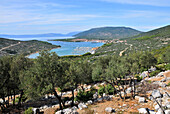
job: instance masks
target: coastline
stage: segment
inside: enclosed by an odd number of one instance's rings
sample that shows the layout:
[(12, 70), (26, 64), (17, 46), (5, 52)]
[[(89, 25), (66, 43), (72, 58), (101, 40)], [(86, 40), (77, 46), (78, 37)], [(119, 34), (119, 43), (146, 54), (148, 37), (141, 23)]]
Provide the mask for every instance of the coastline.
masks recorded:
[[(31, 53), (25, 56), (26, 57), (28, 58), (30, 55), (38, 53), (43, 50), (39, 50), (41, 51), (37, 51), (33, 53)], [(61, 48), (61, 46), (58, 47), (49, 49), (48, 50), (50, 51), (54, 49)]]

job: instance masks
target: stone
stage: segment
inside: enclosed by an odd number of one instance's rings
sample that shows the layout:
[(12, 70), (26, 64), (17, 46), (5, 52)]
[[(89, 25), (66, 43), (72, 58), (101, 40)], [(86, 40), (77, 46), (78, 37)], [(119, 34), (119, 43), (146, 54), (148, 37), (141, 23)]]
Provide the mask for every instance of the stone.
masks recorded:
[(160, 108), (156, 114), (163, 114), (162, 110)]
[(142, 79), (143, 79), (148, 76), (149, 76), (148, 71), (145, 71), (141, 73), (140, 77), (142, 77)]
[(97, 98), (98, 103), (99, 102), (103, 101), (103, 98)]
[(156, 77), (163, 77), (163, 75), (164, 77), (163, 72), (160, 72)]
[(121, 105), (124, 107), (125, 107), (128, 105), (126, 104)]
[(79, 109), (81, 110), (85, 108), (89, 108), (83, 103), (79, 103), (78, 106)]
[(144, 103), (145, 101), (145, 97), (140, 97), (138, 102), (140, 103)]
[(152, 92), (152, 96), (155, 98), (161, 98), (162, 96), (162, 95), (159, 90), (154, 89)]
[(93, 104), (93, 102), (94, 101), (90, 100), (88, 101), (87, 102), (88, 106), (89, 105)]
[(159, 105), (155, 105), (155, 107), (154, 107), (157, 112), (160, 108)]
[(170, 104), (168, 104), (166, 105), (167, 109), (170, 109)]
[(64, 114), (63, 110), (60, 110), (55, 113), (56, 114)]
[(139, 96), (135, 96), (135, 99), (139, 99), (141, 97)]
[(108, 96), (104, 96), (103, 99), (105, 100), (109, 100), (112, 99)]
[(131, 87), (130, 87), (126, 89), (126, 93), (131, 93), (132, 89), (131, 91)]
[(165, 110), (165, 114), (170, 114), (170, 110)]
[(74, 111), (76, 111), (78, 108), (75, 106), (74, 105), (71, 109)]
[(143, 114), (147, 114), (147, 109), (145, 108), (141, 108), (137, 110), (139, 111), (139, 113)]
[(115, 112), (116, 111), (112, 108), (110, 107), (107, 107), (106, 109), (105, 107), (105, 111), (109, 113)]
[(40, 112), (41, 111), (37, 108), (32, 108), (33, 114), (36, 114)]
[(166, 82), (167, 78), (166, 77), (162, 79), (161, 82)]
[(93, 99), (97, 99), (98, 97), (98, 93), (97, 92), (93, 95)]
[(64, 114), (72, 114), (72, 109), (68, 108), (67, 108), (63, 110)]

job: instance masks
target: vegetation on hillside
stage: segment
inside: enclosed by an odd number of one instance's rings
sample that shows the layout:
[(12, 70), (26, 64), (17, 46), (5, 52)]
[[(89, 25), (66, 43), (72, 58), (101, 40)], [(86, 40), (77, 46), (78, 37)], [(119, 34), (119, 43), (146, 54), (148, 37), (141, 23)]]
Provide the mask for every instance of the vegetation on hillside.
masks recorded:
[(87, 31), (81, 32), (73, 36), (77, 37), (75, 38), (91, 39), (95, 39), (108, 40), (116, 39), (125, 38), (131, 37), (140, 34), (138, 33), (142, 33), (139, 31), (131, 28), (125, 27), (102, 27), (100, 28), (94, 28)]
[[(10, 39), (0, 38), (0, 56), (10, 55), (14, 55), (18, 54), (17, 55), (21, 54), (28, 55), (32, 53), (34, 53), (38, 51), (45, 50), (51, 50), (49, 49), (60, 47), (60, 46), (53, 45), (50, 43), (43, 41), (34, 40), (26, 41), (12, 40)], [(6, 47), (8, 48), (5, 48)], [(3, 49), (4, 48), (6, 49)], [(2, 49), (4, 50), (1, 50)]]

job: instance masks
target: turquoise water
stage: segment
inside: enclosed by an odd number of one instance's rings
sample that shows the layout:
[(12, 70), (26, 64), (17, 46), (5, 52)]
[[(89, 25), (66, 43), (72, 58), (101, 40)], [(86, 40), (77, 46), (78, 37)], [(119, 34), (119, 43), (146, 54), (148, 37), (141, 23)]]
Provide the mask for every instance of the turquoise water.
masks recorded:
[[(101, 46), (105, 43), (91, 42), (71, 42), (55, 41), (48, 41), (48, 42), (53, 44), (54, 45), (60, 45), (61, 47), (62, 48), (53, 49), (49, 52), (55, 52), (58, 53), (56, 54), (60, 56), (71, 55), (81, 55), (88, 52), (92, 52), (91, 48), (92, 50), (92, 48)], [(35, 53), (28, 56), (30, 58), (35, 58), (40, 55), (38, 54), (40, 53)]]

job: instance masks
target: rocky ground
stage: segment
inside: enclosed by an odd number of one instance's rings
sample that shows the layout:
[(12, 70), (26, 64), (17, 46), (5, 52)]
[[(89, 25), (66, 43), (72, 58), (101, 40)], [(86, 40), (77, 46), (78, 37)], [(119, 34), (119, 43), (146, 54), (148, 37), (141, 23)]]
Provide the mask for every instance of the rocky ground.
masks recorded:
[[(104, 97), (103, 98), (97, 97), (95, 97), (98, 96), (96, 92), (96, 96), (94, 95), (95, 99), (96, 100), (90, 100), (85, 103), (78, 103), (77, 108), (76, 106), (55, 112), (55, 111), (58, 107), (58, 106), (51, 108), (45, 109), (44, 112), (46, 114), (50, 114), (54, 113), (57, 114), (61, 114), (61, 112), (63, 112), (67, 114), (105, 114), (110, 113), (123, 114), (136, 113), (136, 114), (140, 113), (147, 114), (147, 113), (154, 114), (170, 114), (170, 95), (169, 97), (170, 91), (170, 86), (168, 85), (170, 81), (170, 71), (164, 71), (166, 72), (161, 72), (156, 76), (154, 76), (150, 78), (146, 75), (149, 73), (144, 72), (144, 73), (140, 75), (143, 76), (143, 80), (137, 84), (139, 85), (143, 85), (144, 87), (144, 83), (149, 81), (149, 83), (153, 86), (157, 85), (156, 89), (152, 88), (152, 90), (146, 91), (145, 94), (137, 94), (135, 98), (135, 99), (130, 98), (131, 93), (129, 88), (125, 91), (129, 94), (128, 95), (126, 95), (130, 97), (125, 100), (121, 100), (118, 96), (119, 95), (104, 95)], [(98, 85), (102, 85), (105, 83), (99, 83), (93, 86), (97, 87)], [(142, 86), (138, 86), (137, 91), (141, 90), (140, 87)], [(85, 87), (87, 88), (86, 89), (90, 88), (92, 86), (90, 85)], [(160, 109), (162, 108), (164, 111), (164, 112)]]

